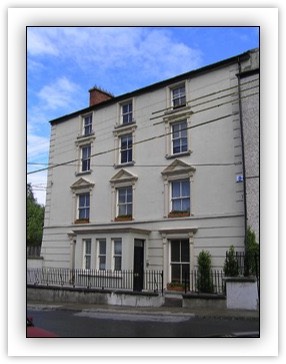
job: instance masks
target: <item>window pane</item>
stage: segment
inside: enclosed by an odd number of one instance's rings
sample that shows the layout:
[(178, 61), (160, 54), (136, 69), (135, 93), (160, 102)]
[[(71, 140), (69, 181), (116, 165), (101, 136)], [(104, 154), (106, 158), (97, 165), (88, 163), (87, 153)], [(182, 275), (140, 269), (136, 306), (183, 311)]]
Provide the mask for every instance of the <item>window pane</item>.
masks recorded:
[(173, 283), (180, 282), (180, 265), (178, 264), (172, 264), (171, 267), (171, 279)]
[(86, 254), (90, 254), (91, 252), (91, 241), (90, 240), (86, 240), (85, 243), (85, 252)]
[(184, 262), (189, 262), (189, 241), (187, 240), (182, 240), (181, 243), (181, 261)]
[(180, 260), (180, 245), (179, 241), (176, 240), (171, 242), (171, 262), (179, 262)]
[(132, 215), (132, 204), (128, 204), (127, 207), (126, 215)]
[(176, 154), (181, 152), (181, 150), (180, 139), (176, 139), (174, 140), (173, 141), (173, 154)]
[(128, 154), (126, 150), (125, 151), (121, 151), (121, 163), (127, 163), (128, 161)]
[(118, 189), (118, 200), (120, 204), (123, 203), (127, 202), (126, 201), (126, 189)]
[(101, 240), (100, 242), (99, 240), (99, 254), (101, 255), (105, 255), (106, 253), (106, 242), (105, 240)]
[(181, 211), (181, 200), (179, 199), (177, 200), (173, 200), (172, 209), (172, 211)]
[(106, 268), (106, 258), (105, 256), (101, 256), (100, 258), (99, 256), (99, 269), (101, 270), (105, 270)]
[(186, 137), (187, 135), (187, 122), (185, 121), (180, 124), (181, 133), (181, 137)]
[(114, 265), (114, 269), (117, 270), (121, 270), (121, 257), (115, 257)]
[(126, 188), (126, 201), (128, 202), (132, 202), (132, 187), (130, 186)]
[(115, 240), (114, 243), (114, 254), (117, 255), (121, 255), (122, 247), (121, 240)]
[(119, 205), (118, 214), (118, 216), (123, 216), (127, 215), (127, 211), (125, 203), (124, 205)]
[(182, 211), (190, 211), (190, 199), (188, 198), (183, 199), (181, 201)]
[(188, 147), (187, 139), (186, 138), (182, 138), (184, 139), (181, 139), (181, 152), (183, 152), (187, 151)]
[(90, 269), (91, 267), (91, 257), (90, 256), (86, 256), (85, 259), (85, 269)]
[(127, 152), (127, 162), (132, 162), (132, 149), (129, 149)]
[(121, 157), (121, 163), (125, 163), (133, 161), (132, 160), (132, 134), (130, 134), (121, 137), (121, 151), (120, 149)]
[(180, 182), (176, 181), (174, 182), (172, 182), (172, 195), (173, 199), (175, 197), (180, 197)]
[(132, 101), (131, 103), (127, 103), (129, 104), (122, 105), (122, 120), (123, 124), (127, 123), (131, 123), (132, 121)]
[(181, 184), (181, 193), (182, 197), (189, 196), (190, 194), (190, 184), (188, 180), (184, 181), (182, 181)]
[(179, 137), (180, 135), (180, 129), (179, 124), (174, 124), (172, 127), (172, 131), (173, 137), (174, 139)]
[(131, 215), (132, 215), (132, 186), (127, 186), (129, 187), (126, 187), (118, 189), (118, 216)]
[(190, 268), (189, 264), (183, 264), (182, 267), (182, 281), (183, 283), (186, 278), (189, 279), (190, 273)]
[(181, 87), (176, 88), (172, 90), (173, 106), (174, 107), (184, 106), (186, 103), (185, 90), (185, 86), (181, 86)]

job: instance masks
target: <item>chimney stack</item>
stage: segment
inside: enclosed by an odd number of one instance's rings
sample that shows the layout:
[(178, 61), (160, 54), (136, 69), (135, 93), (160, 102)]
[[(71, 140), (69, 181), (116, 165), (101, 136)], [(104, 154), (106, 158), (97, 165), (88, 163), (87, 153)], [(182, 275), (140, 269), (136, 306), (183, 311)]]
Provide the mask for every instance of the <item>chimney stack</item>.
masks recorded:
[(112, 99), (114, 96), (111, 94), (97, 87), (93, 87), (93, 88), (89, 90), (90, 96), (90, 106), (96, 105), (108, 100)]

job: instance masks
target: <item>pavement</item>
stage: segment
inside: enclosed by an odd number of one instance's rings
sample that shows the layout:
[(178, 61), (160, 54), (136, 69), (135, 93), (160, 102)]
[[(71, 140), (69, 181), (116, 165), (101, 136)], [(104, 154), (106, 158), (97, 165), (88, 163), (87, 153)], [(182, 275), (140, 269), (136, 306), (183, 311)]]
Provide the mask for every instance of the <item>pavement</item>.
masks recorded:
[(130, 314), (163, 315), (181, 315), (194, 316), (204, 318), (211, 318), (248, 319), (259, 320), (259, 310), (246, 310), (228, 309), (208, 307), (209, 308), (199, 307), (181, 307), (174, 305), (166, 305), (159, 307), (136, 307), (92, 304), (70, 303), (57, 303), (34, 301), (29, 301), (27, 304), (27, 309), (42, 310), (65, 310), (82, 311), (119, 313)]

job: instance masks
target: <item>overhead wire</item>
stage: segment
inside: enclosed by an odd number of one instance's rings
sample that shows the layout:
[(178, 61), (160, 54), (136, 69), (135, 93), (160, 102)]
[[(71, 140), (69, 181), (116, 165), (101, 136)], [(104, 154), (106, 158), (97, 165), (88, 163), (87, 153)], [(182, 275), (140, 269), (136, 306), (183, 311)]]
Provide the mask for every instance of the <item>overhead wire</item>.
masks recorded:
[[(70, 165), (75, 162), (78, 162), (78, 158), (76, 158), (71, 160), (59, 163), (49, 164), (39, 163), (39, 165), (47, 165), (47, 167), (28, 172), (28, 175), (41, 172), (53, 168)], [(133, 145), (141, 144), (147, 142), (164, 137), (171, 134), (173, 132), (164, 132), (164, 133), (147, 138), (134, 142)], [(228, 114), (228, 115), (214, 119), (194, 125), (188, 127), (185, 129), (191, 129), (207, 125), (208, 124), (219, 121), (225, 118), (232, 116), (234, 114)], [(229, 103), (233, 103), (239, 100), (231, 100), (226, 102), (193, 112), (194, 114), (222, 106)], [(120, 147), (114, 148), (116, 147), (92, 154), (90, 158), (113, 152), (120, 150)], [(65, 154), (69, 151), (74, 150), (74, 146), (68, 150), (66, 149), (62, 152), (57, 153), (57, 157), (58, 155)], [(211, 99), (197, 105), (193, 106), (194, 107), (199, 105), (200, 106), (216, 100), (217, 99)], [(259, 91), (255, 93), (246, 95), (241, 98), (246, 98), (252, 96), (259, 95)], [(258, 85), (244, 90), (242, 91), (248, 91), (251, 89), (259, 87)], [(150, 124), (140, 128), (140, 130), (147, 128), (150, 128)], [(227, 94), (221, 97), (222, 98), (229, 97), (234, 94), (233, 92), (231, 95)], [(105, 139), (100, 138), (102, 142), (110, 138), (110, 131), (109, 133), (109, 137)], [(208, 95), (203, 95), (199, 99), (203, 98), (208, 97)], [(99, 124), (106, 124), (106, 119)], [(29, 165), (37, 165), (34, 163), (28, 162)], [(74, 145), (74, 142), (66, 141), (70, 144)], [(222, 92), (230, 88), (222, 90), (215, 93)], [(190, 103), (199, 98), (190, 100), (189, 103)], [(164, 121), (162, 121), (154, 124), (154, 126)], [(111, 128), (108, 124), (107, 129)], [(253, 81), (251, 82), (257, 81), (257, 79)], [(74, 132), (70, 133), (74, 135)], [(98, 126), (98, 122), (96, 125)], [(62, 148), (62, 142), (61, 145)]]
[[(100, 135), (100, 141), (103, 142), (110, 139), (110, 126), (107, 122), (114, 120), (114, 118), (110, 118), (102, 119), (101, 122), (96, 122), (97, 131), (97, 135)], [(67, 153), (74, 150), (74, 146), (70, 139), (70, 135), (74, 135), (74, 131), (67, 133), (63, 136), (59, 147), (65, 151), (57, 151), (57, 156)], [(195, 100), (196, 101), (231, 90), (237, 88), (237, 86), (234, 86), (227, 88), (204, 95), (200, 96), (187, 102), (190, 106)], [(233, 99), (217, 105), (212, 106), (207, 108), (191, 112), (194, 114), (206, 111), (221, 106), (232, 103), (236, 101)], [(209, 99), (204, 102), (197, 104), (191, 106), (193, 108), (204, 105), (217, 100), (216, 98), (214, 99)], [(141, 111), (144, 109), (149, 109), (149, 107), (161, 103), (161, 101), (149, 105), (148, 107), (145, 106), (140, 108), (136, 108), (137, 111)], [(220, 99), (234, 96), (238, 92), (233, 92), (230, 94), (226, 94), (218, 98)], [(258, 87), (258, 85), (256, 85), (243, 89), (243, 92), (245, 92)], [(258, 79), (255, 79), (244, 83), (243, 86), (251, 84), (258, 81)], [(146, 128), (150, 128), (150, 124), (144, 126), (140, 125), (140, 131)], [(151, 117), (150, 120), (152, 120), (163, 117), (161, 115), (159, 116)], [(158, 111), (151, 113), (154, 114), (161, 112), (163, 112), (167, 109), (162, 109)], [(155, 126), (164, 122), (165, 121), (160, 121), (153, 124)], [(252, 96), (258, 94), (256, 93), (253, 94), (242, 97), (242, 98)], [(99, 125), (107, 125), (103, 128), (98, 128)], [(109, 130), (105, 133), (100, 133), (104, 130)], [(71, 146), (70, 148), (66, 148), (66, 146)], [(105, 138), (102, 136), (106, 136)]]

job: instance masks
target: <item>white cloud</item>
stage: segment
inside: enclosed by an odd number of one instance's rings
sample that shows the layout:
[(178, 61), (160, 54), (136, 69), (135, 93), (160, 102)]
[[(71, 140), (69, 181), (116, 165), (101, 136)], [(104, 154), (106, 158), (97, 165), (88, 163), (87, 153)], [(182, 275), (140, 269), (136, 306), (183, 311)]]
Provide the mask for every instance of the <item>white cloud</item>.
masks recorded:
[[(31, 33), (31, 54), (36, 55), (49, 53), (52, 55), (58, 56), (62, 59), (67, 59), (70, 63), (75, 62), (82, 69), (91, 74), (96, 73), (96, 69), (113, 71), (117, 70), (126, 72), (131, 70), (135, 67), (149, 73), (149, 76), (159, 78), (173, 76), (179, 73), (185, 72), (199, 66), (201, 54), (198, 49), (194, 49), (174, 39), (172, 31), (167, 28), (160, 28), (120, 27), (116, 28), (108, 27), (95, 27), (77, 28), (73, 27), (51, 28), (40, 28), (37, 34)], [(38, 44), (43, 43), (43, 48)], [(147, 76), (142, 73), (141, 77)]]
[[(53, 43), (52, 39), (50, 39), (48, 34), (39, 30), (39, 28), (28, 28), (27, 37), (27, 51), (32, 55), (41, 55), (43, 54), (58, 55), (59, 52), (56, 45)], [(44, 29), (46, 28), (41, 28)]]
[(79, 89), (79, 86), (69, 80), (65, 77), (61, 77), (54, 82), (49, 84), (45, 86), (39, 91), (38, 96), (41, 99), (43, 107), (46, 109), (50, 109), (54, 110), (58, 108), (64, 107), (68, 107), (73, 102), (74, 96)]

